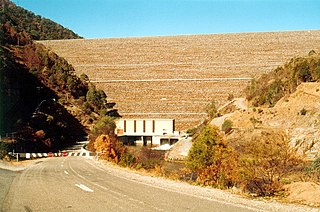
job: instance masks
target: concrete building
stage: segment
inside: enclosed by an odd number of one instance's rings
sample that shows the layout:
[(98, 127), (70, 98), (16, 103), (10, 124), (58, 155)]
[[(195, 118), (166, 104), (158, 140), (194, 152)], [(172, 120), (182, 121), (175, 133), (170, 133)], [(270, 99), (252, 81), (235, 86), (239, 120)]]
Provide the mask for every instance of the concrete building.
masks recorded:
[(120, 141), (124, 143), (129, 145), (158, 146), (166, 144), (170, 144), (171, 145), (178, 141), (180, 136), (178, 131), (175, 131), (175, 123), (174, 119), (120, 119), (116, 121), (117, 128), (116, 133)]

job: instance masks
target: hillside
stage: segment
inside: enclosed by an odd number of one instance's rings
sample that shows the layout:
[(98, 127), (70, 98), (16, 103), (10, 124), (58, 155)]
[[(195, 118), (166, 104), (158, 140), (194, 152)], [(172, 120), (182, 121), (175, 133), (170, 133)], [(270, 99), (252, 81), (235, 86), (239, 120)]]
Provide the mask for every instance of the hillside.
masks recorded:
[(188, 129), (200, 123), (206, 116), (204, 108), (214, 97), (220, 106), (227, 101), (228, 94), (232, 93), (236, 97), (243, 96), (242, 92), (252, 77), (259, 76), (270, 71), (287, 62), (294, 57), (305, 55), (312, 50), (319, 52), (320, 44), (320, 31), (298, 31), (296, 32), (250, 33), (213, 35), (200, 35), (165, 37), (155, 37), (83, 40), (53, 41), (43, 41), (42, 43), (53, 50), (59, 55), (67, 59), (75, 68), (77, 74), (86, 73), (98, 87), (108, 93), (108, 100), (117, 102), (117, 108), (123, 117), (151, 117), (172, 118), (176, 119), (176, 126), (178, 130)]
[(300, 57), (292, 58), (289, 62), (282, 66), (268, 73), (263, 75), (257, 79), (252, 80), (250, 85), (246, 88), (246, 92), (247, 98), (254, 106), (267, 106), (272, 107), (283, 97), (294, 92), (299, 84), (306, 82), (320, 82), (320, 56), (313, 50), (309, 52), (308, 57)]
[[(255, 107), (244, 110), (237, 110), (234, 112), (220, 118), (231, 120), (233, 129), (232, 133), (227, 135), (228, 141), (236, 147), (243, 142), (248, 142), (253, 136), (258, 136), (262, 133), (285, 133), (289, 139), (291, 147), (297, 151), (300, 155), (304, 155), (312, 159), (319, 157), (320, 145), (319, 139), (320, 137), (320, 125), (319, 118), (320, 114), (319, 110), (320, 94), (320, 83), (314, 83), (303, 83), (298, 86), (295, 92), (283, 98), (272, 108)], [(220, 126), (223, 122), (212, 121), (213, 124)]]
[(30, 11), (26, 10), (23, 8), (16, 5), (12, 2), (8, 0), (0, 0), (0, 7), (3, 13), (2, 14), (7, 21), (9, 21), (12, 26), (18, 29), (22, 29), (34, 40), (51, 40), (64, 39), (68, 39), (83, 38), (78, 35), (72, 31), (55, 22), (54, 22), (49, 19), (36, 15)]
[(86, 75), (77, 76), (74, 69), (67, 61), (48, 49), (44, 46), (33, 41), (27, 31), (7, 15), (4, 9), (0, 7), (0, 89), (0, 134), (1, 138), (0, 147), (0, 159), (3, 155), (3, 150), (10, 150), (14, 149), (21, 152), (28, 151), (38, 152), (57, 151), (63, 147), (75, 142), (87, 135), (89, 129), (101, 115), (118, 115), (116, 110), (112, 109), (114, 103), (108, 103), (106, 100), (106, 94), (101, 90), (96, 89), (94, 85), (90, 83)]
[[(320, 144), (318, 141), (320, 135), (319, 122), (320, 78), (320, 55), (311, 50), (307, 56), (292, 58), (289, 62), (262, 76), (257, 79), (252, 80), (251, 84), (246, 88), (246, 92), (249, 105), (249, 108), (235, 110), (236, 107), (232, 106), (233, 102), (230, 103), (225, 110), (221, 112), (227, 115), (214, 119), (211, 124), (221, 127), (225, 120), (231, 120), (233, 124), (233, 131), (228, 135), (230, 142), (237, 146), (243, 142), (245, 142), (255, 136), (259, 136), (262, 133), (285, 133), (290, 142), (290, 145), (301, 155), (305, 155), (311, 158), (315, 158), (319, 156)], [(231, 111), (236, 111), (233, 113), (227, 113)]]

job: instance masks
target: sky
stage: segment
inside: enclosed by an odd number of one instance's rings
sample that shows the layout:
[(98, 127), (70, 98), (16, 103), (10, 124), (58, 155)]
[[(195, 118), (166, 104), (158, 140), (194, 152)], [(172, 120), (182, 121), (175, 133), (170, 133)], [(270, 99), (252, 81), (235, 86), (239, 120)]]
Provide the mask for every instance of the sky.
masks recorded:
[(320, 29), (320, 0), (11, 0), (16, 4), (37, 14), (50, 19), (72, 30), (81, 36), (87, 38), (107, 38), (130, 37), (161, 36), (201, 34), (214, 34), (248, 32), (290, 31), (299, 30), (313, 30)]

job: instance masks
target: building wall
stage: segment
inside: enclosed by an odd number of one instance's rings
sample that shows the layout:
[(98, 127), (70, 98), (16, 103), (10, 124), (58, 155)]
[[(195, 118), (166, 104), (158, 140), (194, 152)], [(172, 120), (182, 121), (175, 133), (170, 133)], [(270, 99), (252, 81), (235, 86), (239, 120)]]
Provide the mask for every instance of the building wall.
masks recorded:
[(117, 129), (117, 135), (140, 136), (151, 136), (156, 135), (173, 134), (174, 132), (174, 120), (172, 119), (120, 119), (116, 121)]
[(175, 124), (173, 119), (120, 119), (116, 121), (117, 130), (116, 128), (116, 133), (118, 137), (124, 144), (133, 145), (154, 146), (158, 146), (164, 143), (169, 143), (171, 144), (179, 139), (179, 132), (175, 131), (174, 132)]

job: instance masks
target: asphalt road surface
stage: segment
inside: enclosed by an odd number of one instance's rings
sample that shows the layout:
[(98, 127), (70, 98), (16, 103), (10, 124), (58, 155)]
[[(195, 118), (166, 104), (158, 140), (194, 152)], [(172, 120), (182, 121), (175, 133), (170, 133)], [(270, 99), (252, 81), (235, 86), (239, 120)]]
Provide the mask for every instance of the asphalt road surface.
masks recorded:
[[(210, 189), (202, 188), (198, 188), (187, 184), (174, 182), (154, 177), (144, 176), (130, 172), (108, 165), (102, 164), (92, 159), (81, 157), (58, 157), (52, 158), (42, 159), (29, 166), (23, 171), (17, 172), (13, 172), (0, 169), (0, 199), (2, 211), (240, 211), (268, 211), (272, 209), (264, 203), (246, 204), (236, 198), (226, 198), (222, 195), (212, 195)], [(198, 189), (203, 190), (198, 193)]]

